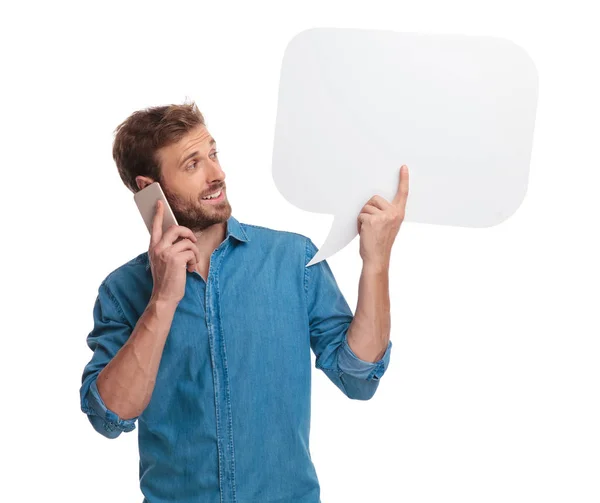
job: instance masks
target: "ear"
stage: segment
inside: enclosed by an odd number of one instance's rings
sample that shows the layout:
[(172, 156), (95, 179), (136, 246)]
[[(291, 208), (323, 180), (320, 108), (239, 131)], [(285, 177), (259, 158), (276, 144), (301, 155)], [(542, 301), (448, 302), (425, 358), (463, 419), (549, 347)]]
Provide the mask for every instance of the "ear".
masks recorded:
[(139, 189), (140, 190), (144, 189), (147, 186), (155, 182), (154, 181), (154, 180), (148, 177), (142, 176), (141, 175), (136, 177), (136, 183)]

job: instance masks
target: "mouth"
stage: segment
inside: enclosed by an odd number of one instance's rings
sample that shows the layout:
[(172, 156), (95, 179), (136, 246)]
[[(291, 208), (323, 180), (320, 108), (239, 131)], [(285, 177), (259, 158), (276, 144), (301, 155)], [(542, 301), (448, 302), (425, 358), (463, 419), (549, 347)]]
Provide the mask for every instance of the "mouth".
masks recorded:
[(220, 202), (224, 200), (225, 196), (225, 190), (226, 189), (222, 188), (213, 193), (207, 195), (207, 196), (200, 198), (203, 202), (211, 204), (215, 204)]

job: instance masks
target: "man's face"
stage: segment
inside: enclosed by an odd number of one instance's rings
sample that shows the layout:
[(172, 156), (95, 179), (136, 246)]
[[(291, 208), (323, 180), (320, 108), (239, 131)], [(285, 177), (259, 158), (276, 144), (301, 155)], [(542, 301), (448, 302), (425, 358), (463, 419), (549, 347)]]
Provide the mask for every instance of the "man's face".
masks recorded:
[[(205, 126), (199, 126), (185, 135), (179, 142), (160, 149), (157, 153), (161, 168), (161, 180), (159, 181), (179, 225), (190, 228), (194, 232), (201, 231), (214, 224), (226, 222), (231, 215), (231, 207), (227, 199), (225, 183), (225, 174), (221, 168), (217, 155), (216, 143)], [(206, 195), (219, 195), (214, 199), (206, 199)]]

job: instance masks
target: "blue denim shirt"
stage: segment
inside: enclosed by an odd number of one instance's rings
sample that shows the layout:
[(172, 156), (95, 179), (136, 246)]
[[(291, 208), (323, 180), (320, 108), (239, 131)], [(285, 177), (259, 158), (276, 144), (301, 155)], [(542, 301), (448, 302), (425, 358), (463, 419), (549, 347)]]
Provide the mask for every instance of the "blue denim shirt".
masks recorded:
[(145, 503), (320, 503), (320, 487), (309, 449), (311, 370), (311, 348), (316, 357), (316, 366), (350, 399), (367, 400), (373, 396), (388, 365), (392, 342), (380, 362), (361, 361), (348, 346), (346, 335), (353, 316), (326, 261), (305, 268), (318, 249), (306, 236), (240, 223), (230, 216), (226, 238), (212, 254), (206, 283), (197, 272), (187, 273), (185, 293), (176, 310), (162, 356), (151, 401), (139, 417), (124, 420), (105, 406), (96, 386), (97, 375), (127, 341), (149, 301), (154, 284), (146, 251), (109, 274), (101, 284), (93, 310), (94, 325), (86, 340), (94, 355), (84, 369), (80, 391), (81, 408), (95, 429), (107, 438), (115, 438), (138, 427), (140, 484)]

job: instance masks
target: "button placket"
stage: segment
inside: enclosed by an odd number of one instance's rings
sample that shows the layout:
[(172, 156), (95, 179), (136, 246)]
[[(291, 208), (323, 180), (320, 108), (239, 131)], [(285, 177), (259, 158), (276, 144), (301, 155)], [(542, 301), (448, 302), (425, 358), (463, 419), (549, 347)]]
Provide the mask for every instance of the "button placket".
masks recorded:
[(208, 331), (214, 384), (219, 468), (219, 479), (221, 502), (226, 503), (236, 503), (235, 472), (235, 462), (233, 445), (232, 418), (230, 396), (230, 389), (224, 340), (220, 322), (218, 270), (229, 245), (229, 241), (226, 241), (212, 253), (207, 277), (205, 302), (206, 320)]

